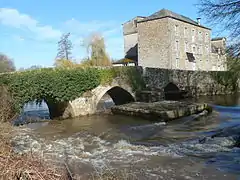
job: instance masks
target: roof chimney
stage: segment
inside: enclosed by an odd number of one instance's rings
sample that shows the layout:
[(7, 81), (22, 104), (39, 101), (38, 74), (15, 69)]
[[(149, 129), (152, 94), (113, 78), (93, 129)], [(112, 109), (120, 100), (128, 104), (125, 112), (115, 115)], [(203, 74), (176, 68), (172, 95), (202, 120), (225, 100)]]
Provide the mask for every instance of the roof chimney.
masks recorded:
[(201, 18), (197, 18), (198, 25), (201, 25)]

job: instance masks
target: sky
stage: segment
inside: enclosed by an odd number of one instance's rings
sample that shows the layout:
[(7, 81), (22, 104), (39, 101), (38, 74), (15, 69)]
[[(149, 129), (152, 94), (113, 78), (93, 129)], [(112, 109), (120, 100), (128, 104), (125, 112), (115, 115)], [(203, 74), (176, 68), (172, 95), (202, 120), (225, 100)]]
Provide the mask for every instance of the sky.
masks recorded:
[(122, 24), (136, 16), (148, 16), (164, 8), (186, 16), (195, 20), (198, 17), (196, 4), (198, 3), (198, 0), (150, 0), (146, 1), (132, 0), (94, 0), (90, 1), (76, 0), (0, 0), (0, 52), (5, 54), (12, 58), (17, 68), (27, 68), (35, 65), (39, 65), (45, 67), (49, 67), (53, 66), (57, 51), (57, 43), (63, 33), (71, 32), (71, 40), (74, 46), (73, 51), (73, 56), (78, 62), (84, 57), (86, 57), (86, 50), (82, 45), (84, 39), (92, 33), (97, 32), (101, 33), (105, 39), (106, 47), (107, 51), (111, 58), (118, 59), (124, 57), (123, 42)]

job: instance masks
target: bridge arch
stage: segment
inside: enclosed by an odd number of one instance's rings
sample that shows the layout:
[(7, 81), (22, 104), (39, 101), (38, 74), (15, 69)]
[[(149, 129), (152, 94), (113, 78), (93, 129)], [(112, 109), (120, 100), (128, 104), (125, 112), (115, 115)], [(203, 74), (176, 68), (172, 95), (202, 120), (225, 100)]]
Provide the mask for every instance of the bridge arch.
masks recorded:
[(97, 94), (96, 103), (97, 105), (99, 102), (105, 94), (108, 94), (112, 99), (115, 105), (120, 105), (128, 103), (135, 101), (134, 96), (133, 98), (132, 92), (130, 92), (122, 87), (118, 86), (108, 86), (110, 87), (106, 87), (98, 96)]
[(176, 100), (181, 99), (181, 91), (179, 87), (174, 83), (173, 82), (169, 82), (164, 88), (164, 93), (166, 101), (167, 100)]
[(133, 92), (131, 87), (125, 84), (118, 84), (114, 84), (105, 86), (101, 85), (97, 87), (90, 92), (86, 92), (83, 96), (78, 98), (71, 102), (70, 103), (69, 109), (71, 109), (72, 115), (74, 117), (83, 115), (87, 115), (96, 113), (98, 104), (104, 95), (107, 94), (111, 97), (115, 105), (120, 105), (128, 103), (135, 101), (135, 95)]
[(169, 82), (164, 88), (164, 92), (173, 91), (180, 91), (179, 87), (174, 83), (173, 82)]

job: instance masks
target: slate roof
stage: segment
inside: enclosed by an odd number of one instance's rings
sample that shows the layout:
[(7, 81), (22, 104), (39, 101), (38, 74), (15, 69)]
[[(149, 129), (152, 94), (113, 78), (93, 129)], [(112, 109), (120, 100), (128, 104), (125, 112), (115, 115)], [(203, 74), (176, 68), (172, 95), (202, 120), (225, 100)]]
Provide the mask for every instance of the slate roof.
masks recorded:
[(225, 37), (215, 37), (217, 38), (212, 38), (211, 41), (216, 41), (226, 39)]
[(143, 22), (152, 20), (159, 19), (167, 17), (173, 18), (175, 19), (189, 23), (203, 28), (209, 29), (211, 29), (198, 24), (199, 23), (185, 16), (178, 14), (166, 9), (163, 9), (147, 17), (142, 20), (141, 20), (138, 22)]

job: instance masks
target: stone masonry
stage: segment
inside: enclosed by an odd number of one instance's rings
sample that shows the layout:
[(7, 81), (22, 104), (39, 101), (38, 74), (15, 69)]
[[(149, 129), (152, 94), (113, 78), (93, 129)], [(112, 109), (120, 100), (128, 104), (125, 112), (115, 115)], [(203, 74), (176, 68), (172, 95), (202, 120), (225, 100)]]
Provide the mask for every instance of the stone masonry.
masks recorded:
[(157, 12), (150, 16), (146, 17), (137, 17), (123, 24), (124, 38), (124, 50), (127, 58), (131, 58), (137, 61), (139, 66), (146, 67), (170, 69), (192, 70), (215, 71), (222, 71), (226, 70), (225, 60), (226, 62), (225, 49), (225, 42), (223, 43), (223, 38), (216, 38), (211, 40), (211, 29), (203, 26), (198, 22), (184, 16), (175, 13), (165, 9), (160, 10), (162, 11)]

